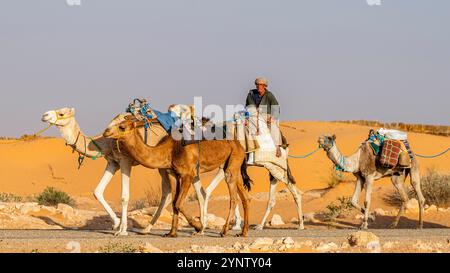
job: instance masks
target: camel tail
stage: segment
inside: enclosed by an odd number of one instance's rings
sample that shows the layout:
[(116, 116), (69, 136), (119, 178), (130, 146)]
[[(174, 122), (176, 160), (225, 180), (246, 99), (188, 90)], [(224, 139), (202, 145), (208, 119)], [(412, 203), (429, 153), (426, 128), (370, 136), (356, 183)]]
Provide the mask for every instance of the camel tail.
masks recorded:
[(250, 191), (251, 189), (251, 185), (253, 182), (247, 172), (247, 159), (245, 158), (242, 165), (241, 166), (241, 174), (243, 179), (243, 183), (246, 190)]
[(289, 164), (287, 164), (287, 171), (288, 181), (292, 184), (296, 184), (296, 181), (292, 174)]

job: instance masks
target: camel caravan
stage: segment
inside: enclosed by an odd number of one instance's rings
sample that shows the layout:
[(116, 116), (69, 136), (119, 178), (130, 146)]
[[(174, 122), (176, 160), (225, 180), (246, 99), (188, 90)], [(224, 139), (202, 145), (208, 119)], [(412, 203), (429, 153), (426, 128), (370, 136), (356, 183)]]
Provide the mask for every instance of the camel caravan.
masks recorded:
[[(82, 164), (84, 158), (104, 158), (107, 162), (103, 175), (94, 192), (94, 196), (101, 204), (113, 221), (112, 228), (117, 236), (128, 235), (127, 218), (131, 169), (138, 164), (151, 169), (158, 169), (161, 179), (162, 194), (158, 209), (146, 228), (133, 231), (143, 234), (149, 234), (164, 209), (171, 203), (173, 212), (171, 231), (165, 236), (172, 237), (177, 236), (179, 214), (181, 213), (195, 230), (195, 234), (203, 234), (207, 225), (208, 203), (215, 188), (224, 179), (229, 191), (229, 209), (225, 224), (220, 233), (224, 237), (230, 229), (241, 230), (238, 236), (247, 236), (249, 231), (250, 197), (249, 192), (253, 183), (261, 183), (261, 181), (252, 181), (247, 172), (248, 166), (262, 167), (269, 171), (269, 198), (264, 216), (255, 228), (259, 230), (263, 229), (270, 213), (276, 202), (276, 187), (279, 181), (283, 182), (292, 195), (295, 202), (299, 221), (298, 229), (304, 229), (302, 209), (302, 193), (299, 189), (289, 166), (289, 145), (276, 122), (267, 122), (268, 117), (254, 107), (249, 107), (236, 113), (231, 120), (218, 123), (207, 118), (195, 116), (195, 109), (188, 105), (172, 105), (164, 113), (151, 108), (147, 101), (135, 99), (128, 107), (127, 111), (114, 117), (105, 130), (97, 136), (89, 137), (82, 132), (76, 120), (74, 108), (63, 108), (45, 112), (42, 117), (42, 121), (57, 127), (68, 146), (79, 154), (79, 164)], [(420, 205), (418, 228), (422, 228), (423, 224), (424, 198), (421, 191), (418, 160), (411, 151), (405, 132), (381, 129), (376, 132), (371, 130), (368, 139), (363, 142), (355, 154), (348, 156), (342, 155), (337, 147), (335, 135), (323, 135), (318, 138), (319, 148), (323, 149), (338, 170), (355, 174), (356, 180), (355, 188), (351, 204), (364, 215), (361, 229), (367, 229), (370, 216), (371, 193), (374, 181), (387, 176), (391, 177), (393, 185), (400, 195), (402, 203), (391, 227), (396, 227), (405, 207), (408, 198), (404, 185), (405, 180), (409, 175)], [(114, 175), (119, 169), (121, 173), (122, 192), (121, 201), (122, 209), (120, 219), (106, 201), (103, 195), (106, 188)], [(184, 202), (192, 184), (198, 201), (200, 214), (199, 221), (185, 208)], [(215, 170), (217, 174), (207, 188), (201, 187), (200, 174)], [(365, 187), (365, 199), (363, 208), (358, 204), (359, 196)], [(245, 217), (241, 217), (238, 203), (240, 199)], [(280, 149), (276, 148), (278, 140)]]

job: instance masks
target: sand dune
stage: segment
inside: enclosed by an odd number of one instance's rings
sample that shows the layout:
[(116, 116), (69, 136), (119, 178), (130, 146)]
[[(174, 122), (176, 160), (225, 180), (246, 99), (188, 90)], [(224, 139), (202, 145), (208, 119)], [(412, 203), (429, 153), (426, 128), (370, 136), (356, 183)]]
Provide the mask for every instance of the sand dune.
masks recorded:
[[(48, 186), (53, 186), (70, 193), (76, 197), (84, 197), (93, 198), (92, 193), (102, 175), (106, 163), (104, 159), (91, 160), (86, 158), (83, 166), (77, 170), (77, 153), (72, 153), (71, 148), (65, 145), (64, 140), (57, 138), (51, 138), (6, 144), (9, 141), (0, 141), (0, 192), (14, 193), (20, 195), (28, 195), (38, 193)], [(317, 137), (323, 133), (333, 133), (337, 135), (337, 142), (339, 147), (344, 154), (352, 154), (367, 135), (369, 127), (339, 123), (308, 121), (296, 121), (283, 123), (298, 129), (283, 127), (284, 132), (291, 144), (289, 152), (293, 155), (303, 155), (317, 148)], [(332, 166), (330, 162), (323, 151), (321, 151), (306, 159), (290, 159), (290, 163), (299, 186), (302, 191), (327, 187)], [(416, 133), (410, 133), (409, 136), (411, 145), (414, 151), (421, 154), (434, 154), (450, 147), (450, 138)], [(146, 191), (154, 187), (150, 186), (160, 184), (160, 178), (158, 172), (141, 167), (135, 167), (131, 179), (131, 200), (144, 197)], [(268, 172), (261, 168), (250, 167), (249, 173), (254, 181), (253, 192), (264, 192), (268, 190)], [(450, 172), (450, 156), (448, 154), (436, 159), (420, 159), (421, 171), (433, 167), (444, 172)], [(106, 191), (106, 198), (116, 203), (120, 198), (120, 175), (116, 174)], [(228, 194), (226, 186), (222, 183), (216, 191), (216, 195)], [(209, 173), (202, 176), (202, 184), (207, 185), (214, 174)], [(389, 184), (389, 180), (385, 179), (376, 183), (380, 185)], [(280, 185), (280, 189), (284, 186)]]

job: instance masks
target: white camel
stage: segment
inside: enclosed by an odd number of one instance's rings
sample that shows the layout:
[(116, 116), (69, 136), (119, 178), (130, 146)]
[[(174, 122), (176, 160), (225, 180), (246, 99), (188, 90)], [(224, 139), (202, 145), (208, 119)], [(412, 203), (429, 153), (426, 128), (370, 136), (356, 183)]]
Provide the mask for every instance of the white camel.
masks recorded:
[[(297, 213), (299, 220), (299, 224), (298, 229), (304, 229), (304, 220), (303, 220), (301, 192), (296, 186), (287, 161), (288, 148), (282, 148), (282, 155), (280, 160), (284, 160), (288, 170), (280, 173), (280, 168), (270, 161), (252, 161), (248, 162), (248, 166), (264, 167), (269, 171), (270, 177), (270, 181), (269, 198), (265, 213), (260, 223), (256, 227), (255, 229), (259, 230), (263, 229), (270, 213), (276, 203), (276, 188), (279, 182), (282, 181), (291, 193), (295, 201)], [(212, 193), (219, 183), (224, 177), (224, 172), (220, 169), (219, 171), (214, 179), (206, 189), (205, 192), (204, 211), (203, 215), (207, 215), (208, 204)], [(258, 129), (261, 134), (270, 134), (270, 129), (268, 128), (267, 123), (263, 115), (259, 115), (253, 114), (249, 119), (251, 123), (255, 124), (258, 123)], [(235, 117), (235, 130), (230, 130), (231, 135), (235, 138), (242, 140), (244, 139), (244, 129), (241, 118), (237, 115)], [(235, 212), (236, 222), (233, 228), (235, 230), (240, 228), (241, 221), (238, 205)], [(272, 154), (276, 154), (274, 150)], [(273, 127), (276, 124), (272, 124)]]
[[(335, 165), (340, 167), (345, 171), (354, 174), (357, 179), (353, 196), (351, 201), (352, 205), (360, 211), (364, 216), (361, 228), (368, 229), (368, 221), (370, 216), (369, 211), (370, 211), (372, 187), (374, 182), (384, 177), (390, 177), (394, 186), (401, 198), (401, 204), (398, 213), (390, 227), (393, 228), (397, 227), (399, 221), (405, 209), (408, 199), (408, 195), (403, 184), (408, 175), (410, 175), (410, 179), (419, 203), (419, 219), (418, 228), (423, 228), (423, 217), (425, 200), (421, 190), (419, 163), (415, 155), (412, 159), (409, 167), (395, 167), (391, 169), (383, 167), (376, 163), (377, 159), (372, 150), (368, 142), (363, 142), (355, 153), (349, 156), (343, 156), (337, 147), (335, 135), (321, 135), (318, 140), (319, 146), (323, 148), (329, 158)], [(362, 209), (358, 203), (360, 194), (363, 187), (365, 187), (365, 195), (364, 206)]]

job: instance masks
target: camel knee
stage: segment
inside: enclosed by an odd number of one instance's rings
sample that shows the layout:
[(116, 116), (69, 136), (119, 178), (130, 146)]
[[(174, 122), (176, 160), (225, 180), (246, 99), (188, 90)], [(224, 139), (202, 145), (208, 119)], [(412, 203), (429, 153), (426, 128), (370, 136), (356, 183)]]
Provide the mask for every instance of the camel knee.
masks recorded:
[(103, 199), (103, 191), (97, 189), (93, 192), (95, 193), (93, 194), (97, 201), (98, 199), (99, 201)]

